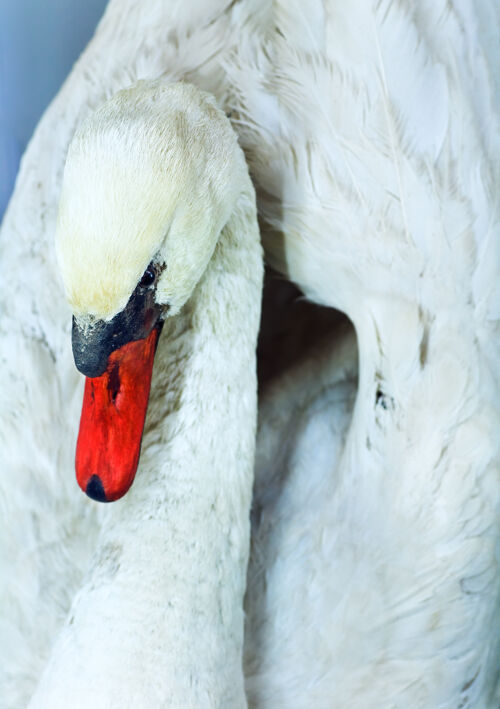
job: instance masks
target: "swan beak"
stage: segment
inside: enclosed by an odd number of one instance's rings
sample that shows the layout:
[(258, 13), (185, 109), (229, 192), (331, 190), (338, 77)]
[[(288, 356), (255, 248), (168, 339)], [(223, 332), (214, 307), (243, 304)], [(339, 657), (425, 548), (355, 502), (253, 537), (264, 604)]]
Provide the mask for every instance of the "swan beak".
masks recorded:
[(125, 344), (110, 354), (106, 371), (100, 377), (86, 378), (79, 432), (76, 450), (76, 475), (79, 486), (92, 499), (102, 502), (114, 501), (123, 496), (131, 486), (137, 469), (150, 389), (154, 357), (159, 335), (159, 328), (155, 327), (147, 338)]
[(74, 319), (72, 338), (76, 366), (86, 377), (75, 461), (77, 482), (83, 491), (92, 499), (102, 502), (109, 502), (119, 499), (128, 491), (134, 479), (139, 460), (142, 437), (149, 398), (154, 358), (162, 323), (159, 319), (160, 310), (152, 304), (149, 295), (135, 291), (126, 308), (109, 322), (97, 321), (92, 325), (80, 326)]

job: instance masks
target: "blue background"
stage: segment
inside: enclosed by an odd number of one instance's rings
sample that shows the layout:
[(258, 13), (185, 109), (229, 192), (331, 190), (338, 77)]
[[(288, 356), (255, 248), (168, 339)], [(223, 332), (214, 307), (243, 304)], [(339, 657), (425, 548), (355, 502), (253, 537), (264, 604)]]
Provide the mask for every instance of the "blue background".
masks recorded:
[(3, 215), (12, 191), (20, 159), (39, 119), (90, 39), (105, 8), (108, 0), (0, 0), (0, 220)]

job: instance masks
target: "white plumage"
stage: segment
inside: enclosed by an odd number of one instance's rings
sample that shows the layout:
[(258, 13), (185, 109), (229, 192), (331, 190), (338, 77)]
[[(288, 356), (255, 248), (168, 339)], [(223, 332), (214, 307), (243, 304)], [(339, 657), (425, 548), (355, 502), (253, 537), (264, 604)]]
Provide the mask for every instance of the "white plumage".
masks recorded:
[[(498, 397), (493, 364), (499, 300), (495, 274), (498, 270), (498, 92), (481, 48), (482, 22), (488, 11), (485, 3), (477, 15), (469, 3), (436, 3), (415, 9), (406, 3), (312, 3), (305, 14), (298, 3), (282, 3), (275, 14), (278, 31), (263, 48), (254, 45), (234, 76), (238, 102), (243, 118), (239, 131), (256, 184), (263, 190), (259, 206), (266, 225), (263, 236), (268, 259), (313, 298), (346, 311), (355, 326), (359, 349), (359, 388), (345, 447), (332, 467), (334, 490), (315, 488), (316, 527), (292, 513), (263, 531), (267, 568), (280, 567), (267, 584), (264, 603), (256, 593), (257, 619), (248, 624), (264, 623), (256, 653), (251, 650), (251, 694), (257, 704), (309, 706), (333, 697), (334, 706), (497, 706), (492, 692), (498, 673), (498, 452), (496, 436)], [(282, 489), (283, 507), (308, 495), (309, 460), (299, 479), (300, 463)], [(322, 650), (309, 648), (312, 627)], [(274, 97), (274, 114), (259, 110)], [(250, 600), (255, 577), (250, 566)], [(499, 17), (490, 5), (488, 21)], [(297, 592), (287, 592), (294, 578)], [(258, 528), (253, 538), (262, 544)]]
[[(234, 706), (243, 703), (237, 639), (218, 634), (232, 617), (241, 628), (241, 570), (244, 566), (245, 502), (226, 529), (242, 553), (227, 563), (209, 564), (214, 520), (226, 518), (201, 514), (195, 494), (187, 498), (185, 479), (172, 472), (171, 460), (188, 461), (182, 429), (168, 429), (162, 447), (152, 434), (172, 403), (168, 393), (178, 365), (155, 370), (156, 385), (138, 478), (128, 497), (109, 511), (84, 501), (74, 482), (71, 468), (82, 385), (71, 361), (68, 313), (52, 247), (64, 156), (78, 121), (107, 97), (140, 78), (186, 79), (213, 93), (231, 117), (246, 155), (257, 191), (266, 257), (315, 301), (342, 309), (354, 323), (359, 351), (359, 380), (355, 403), (356, 349), (352, 334), (344, 333), (263, 394), (258, 438), (252, 550), (246, 598), (245, 659), (247, 697), (254, 706), (495, 707), (499, 704), (499, 575), (498, 378), (498, 217), (499, 159), (497, 48), (498, 11), (493, 2), (375, 3), (236, 3), (162, 4), (153, 0), (141, 4), (112, 2), (96, 36), (41, 123), (27, 153), (2, 232), (2, 357), (5, 384), (2, 405), (2, 571), (10, 579), (3, 592), (1, 629), (6, 706), (23, 706), (33, 693), (61, 626), (65, 625), (32, 706), (138, 706)], [(196, 407), (216, 380), (218, 356), (209, 338), (202, 343), (210, 355), (194, 367), (201, 379), (183, 377), (183, 387), (205, 383), (184, 411), (206, 436), (206, 423)], [(189, 490), (196, 490), (221, 449), (214, 445), (205, 461), (197, 450)], [(211, 495), (226, 509), (232, 487), (214, 477)], [(187, 560), (193, 548), (218, 575), (200, 575)], [(224, 439), (233, 442), (249, 428), (233, 417)], [(178, 323), (179, 361), (195, 350)], [(219, 440), (222, 403), (216, 425), (207, 440)]]

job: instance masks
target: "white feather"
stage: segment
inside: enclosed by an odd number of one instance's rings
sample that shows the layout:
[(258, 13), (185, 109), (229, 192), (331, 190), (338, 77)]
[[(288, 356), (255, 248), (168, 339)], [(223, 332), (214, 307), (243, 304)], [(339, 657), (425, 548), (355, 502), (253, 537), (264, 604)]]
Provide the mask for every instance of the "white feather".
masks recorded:
[[(1, 405), (2, 469), (2, 575), (10, 578), (2, 596), (5, 706), (24, 706), (33, 692), (59, 630), (68, 619), (37, 695), (38, 706), (96, 705), (117, 706), (233, 706), (243, 702), (234, 644), (196, 645), (222, 613), (239, 619), (239, 581), (232, 585), (231, 572), (243, 562), (218, 566), (221, 582), (207, 573), (221, 603), (218, 611), (200, 590), (196, 566), (180, 563), (189, 544), (211, 540), (213, 517), (200, 515), (195, 485), (188, 490), (171, 465), (193, 454), (188, 429), (197, 441), (208, 405), (200, 395), (184, 410), (185, 424), (173, 418), (168, 447), (153, 431), (173, 405), (181, 380), (191, 393), (200, 381), (211, 392), (210, 371), (223, 392), (222, 353), (206, 335), (203, 361), (194, 357), (183, 380), (179, 372), (197, 343), (181, 325), (173, 333), (172, 365), (158, 370), (141, 474), (128, 499), (110, 513), (82, 501), (72, 478), (72, 454), (81, 389), (69, 352), (69, 321), (52, 245), (63, 165), (69, 140), (85, 116), (118, 90), (141, 78), (185, 79), (213, 93), (231, 116), (256, 184), (266, 257), (315, 301), (344, 310), (356, 328), (360, 377), (354, 404), (356, 348), (349, 332), (276, 384), (263, 399), (258, 445), (252, 555), (248, 578), (245, 659), (247, 699), (255, 706), (496, 707), (499, 703), (500, 496), (498, 430), (500, 415), (498, 336), (499, 209), (498, 42), (499, 12), (493, 0), (401, 2), (272, 2), (115, 2), (109, 8), (95, 37), (42, 122), (25, 157), (15, 193), (3, 226), (1, 348), (4, 389)], [(179, 600), (178, 629), (194, 610), (206, 613), (205, 623), (188, 625), (189, 631), (164, 635), (162, 603), (172, 592)], [(244, 545), (245, 503), (224, 530)], [(220, 431), (232, 442), (248, 428), (236, 415)], [(169, 494), (185, 504), (174, 525), (164, 507)], [(223, 508), (236, 491), (210, 479)], [(86, 649), (96, 640), (95, 657), (78, 655), (78, 636)], [(67, 614), (73, 599), (78, 613), (75, 631)], [(215, 665), (228, 651), (227, 672), (213, 670)], [(229, 700), (223, 685), (233, 678), (235, 693)], [(208, 462), (200, 455), (193, 458), (198, 474)], [(115, 520), (104, 525), (100, 542), (96, 539), (103, 515)], [(171, 586), (170, 564), (183, 571)], [(222, 453), (215, 443), (206, 454), (214, 460)], [(164, 372), (177, 384), (167, 389)], [(153, 673), (160, 661), (163, 680)], [(27, 553), (15, 558), (18, 543)]]

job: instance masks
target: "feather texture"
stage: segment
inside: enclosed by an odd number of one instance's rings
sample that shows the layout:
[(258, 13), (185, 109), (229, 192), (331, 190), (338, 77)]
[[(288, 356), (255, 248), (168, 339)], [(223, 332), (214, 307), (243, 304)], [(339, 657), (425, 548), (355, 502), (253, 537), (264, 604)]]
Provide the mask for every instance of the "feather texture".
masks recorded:
[[(114, 668), (101, 696), (117, 687), (120, 706), (189, 705), (243, 703), (240, 676), (230, 699), (222, 686), (240, 661), (233, 651), (227, 673), (211, 670), (199, 686), (185, 646), (180, 685), (187, 676), (193, 689), (169, 694), (161, 680), (126, 688), (116, 680), (121, 658), (144, 658), (145, 677), (154, 677), (155, 653), (171, 668), (176, 637), (163, 641), (157, 621), (168, 576), (168, 555), (181, 559), (193, 528), (204, 542), (212, 528), (175, 474), (169, 462), (192, 454), (198, 423), (211, 407), (184, 409), (185, 421), (170, 420), (171, 450), (155, 427), (178, 401), (182, 370), (193, 350), (189, 320), (172, 333), (171, 363), (158, 371), (143, 455), (144, 484), (103, 524), (107, 512), (83, 501), (73, 482), (72, 459), (81, 384), (71, 363), (69, 321), (52, 243), (64, 161), (71, 136), (87, 114), (120, 89), (140, 79), (186, 80), (212, 92), (231, 117), (256, 185), (266, 259), (315, 301), (343, 310), (353, 322), (356, 338), (347, 331), (274, 385), (263, 398), (258, 440), (252, 555), (249, 568), (245, 658), (248, 700), (252, 706), (491, 707), (499, 705), (500, 495), (498, 429), (500, 418), (498, 335), (499, 210), (498, 35), (500, 12), (494, 0), (376, 1), (300, 0), (175, 2), (112, 0), (95, 36), (39, 126), (24, 159), (16, 190), (3, 224), (0, 341), (4, 385), (0, 404), (2, 539), (0, 567), (9, 580), (2, 592), (2, 694), (6, 706), (24, 706), (32, 695), (63, 625), (35, 705), (59, 706), (46, 698), (71, 694), (76, 685), (62, 681), (57, 671), (82, 661), (71, 642), (78, 636), (88, 648), (96, 634), (92, 608), (106, 631), (105, 648), (123, 635), (118, 612), (100, 613), (115, 590), (128, 588), (135, 569), (144, 608), (128, 590), (120, 598), (139, 630), (103, 662)], [(145, 567), (137, 518), (160, 515), (170, 489), (186, 505), (182, 533), (167, 520), (147, 523), (144, 537), (159, 553)], [(191, 359), (192, 387), (213, 367), (218, 396), (224, 389), (223, 353), (212, 343), (208, 360)], [(244, 539), (246, 519), (227, 510), (240, 499), (221, 486), (219, 503), (229, 539)], [(225, 616), (241, 589), (224, 567), (219, 567)], [(177, 589), (200, 602), (195, 566), (187, 570)], [(226, 441), (234, 441), (246, 426), (237, 415), (227, 422)], [(74, 600), (79, 630), (72, 631), (69, 610)], [(214, 322), (222, 318), (227, 306), (216, 300)], [(207, 627), (218, 613), (208, 604)], [(208, 660), (223, 656), (204, 646)], [(132, 576), (118, 567), (126, 558)]]
[[(499, 253), (498, 202), (498, 122), (495, 68), (499, 52), (484, 35), (484, 18), (498, 17), (492, 3), (482, 3), (478, 14), (472, 3), (313, 3), (277, 2), (273, 25), (258, 41), (248, 36), (226, 64), (237, 109), (234, 119), (258, 190), (266, 254), (272, 265), (298, 283), (311, 298), (345, 311), (354, 323), (359, 344), (359, 389), (348, 433), (333, 456), (329, 479), (320, 453), (284, 463), (283, 489), (268, 503), (264, 491), (261, 516), (275, 523), (260, 523), (254, 531), (255, 544), (270, 550), (267, 558), (252, 557), (248, 602), (252, 611), (247, 627), (248, 691), (254, 706), (310, 706), (335, 696), (335, 706), (381, 706), (492, 707), (497, 704), (499, 572), (497, 553), (499, 495), (497, 426), (499, 413), (497, 324)], [(299, 515), (271, 517), (280, 504), (286, 509), (291, 500), (305, 499), (316, 512), (313, 523)], [(316, 464), (324, 470), (325, 482), (310, 497), (310, 479), (316, 479)], [(297, 431), (297, 452), (315, 438), (307, 428)], [(266, 567), (265, 584), (252, 594), (252, 581)], [(322, 650), (309, 650), (312, 635)], [(321, 548), (329, 562), (316, 563)], [(322, 528), (321, 546), (315, 535)]]

